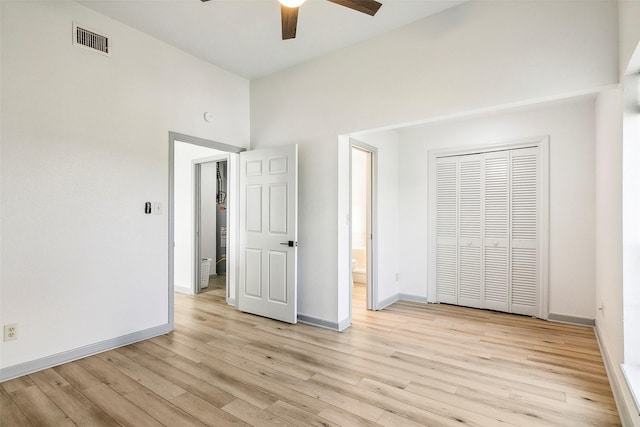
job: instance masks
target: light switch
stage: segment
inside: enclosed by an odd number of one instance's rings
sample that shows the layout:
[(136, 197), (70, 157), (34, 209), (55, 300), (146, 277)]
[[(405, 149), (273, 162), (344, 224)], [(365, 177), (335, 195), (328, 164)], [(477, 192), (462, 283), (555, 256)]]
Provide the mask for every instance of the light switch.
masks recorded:
[(154, 202), (154, 214), (157, 215), (161, 215), (162, 213), (162, 206), (161, 202)]

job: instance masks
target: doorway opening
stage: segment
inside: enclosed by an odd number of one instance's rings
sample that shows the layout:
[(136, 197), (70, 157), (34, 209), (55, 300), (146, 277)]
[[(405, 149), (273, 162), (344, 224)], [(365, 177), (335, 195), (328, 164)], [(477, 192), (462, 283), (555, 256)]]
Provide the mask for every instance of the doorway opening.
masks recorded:
[(351, 294), (351, 311), (365, 309), (376, 310), (376, 245), (377, 236), (375, 224), (376, 154), (376, 148), (357, 141), (351, 140), (350, 152), (351, 211), (350, 218)]
[[(214, 158), (194, 159), (195, 173), (195, 201), (194, 205), (195, 221), (195, 240), (196, 282), (194, 288), (197, 293), (228, 290), (227, 271), (228, 248), (227, 239), (228, 223), (230, 222), (228, 206), (228, 173), (229, 155), (223, 155)], [(223, 294), (228, 296), (229, 292)]]
[[(169, 272), (169, 322), (173, 328), (173, 314), (174, 292), (192, 295), (197, 294), (204, 287), (200, 285), (202, 265), (200, 233), (202, 212), (200, 212), (202, 187), (200, 183), (203, 172), (203, 164), (213, 164), (213, 188), (211, 196), (207, 195), (205, 200), (211, 200), (216, 214), (226, 217), (226, 242), (216, 216), (216, 225), (211, 227), (211, 216), (207, 216), (207, 227), (214, 230), (216, 254), (209, 266), (209, 271), (218, 273), (217, 265), (223, 267), (226, 288), (225, 299), (228, 304), (235, 305), (238, 273), (237, 235), (238, 225), (238, 154), (246, 149), (174, 132), (169, 132), (169, 237), (168, 244)], [(217, 163), (225, 162), (226, 181), (218, 185), (217, 172)], [(225, 249), (218, 252), (218, 244), (226, 243)], [(217, 253), (224, 254), (224, 266)], [(224, 203), (219, 205), (219, 196), (224, 197)], [(218, 194), (218, 187), (227, 194)], [(224, 211), (219, 209), (223, 205)]]

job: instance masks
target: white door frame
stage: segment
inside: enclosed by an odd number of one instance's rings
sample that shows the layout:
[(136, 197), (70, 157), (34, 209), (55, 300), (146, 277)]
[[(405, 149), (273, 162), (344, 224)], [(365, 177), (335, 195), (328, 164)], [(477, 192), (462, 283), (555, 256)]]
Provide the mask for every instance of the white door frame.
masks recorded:
[[(247, 149), (227, 144), (170, 131), (169, 134), (169, 165), (168, 188), (168, 200), (169, 202), (168, 213), (168, 307), (169, 317), (168, 322), (172, 330), (174, 327), (174, 258), (175, 234), (174, 230), (175, 222), (175, 190), (174, 185), (175, 163), (174, 154), (176, 142), (186, 143), (201, 146), (231, 153), (241, 153)], [(227, 287), (227, 295), (232, 286), (237, 287), (237, 280), (236, 283), (230, 283)], [(228, 256), (237, 258), (237, 253), (230, 252)], [(228, 235), (228, 243), (231, 238), (236, 239), (237, 236)], [(237, 199), (236, 195), (228, 194), (228, 198), (232, 196)], [(227, 265), (229, 268), (230, 263), (228, 258)], [(237, 271), (234, 277), (238, 278)], [(235, 245), (236, 250), (237, 252), (237, 245)]]
[(427, 257), (428, 267), (427, 294), (428, 302), (433, 303), (437, 302), (436, 291), (436, 178), (436, 159), (440, 157), (456, 156), (531, 147), (538, 147), (540, 151), (540, 238), (539, 242), (540, 248), (540, 298), (538, 310), (538, 318), (547, 319), (549, 315), (549, 136), (539, 136), (500, 143), (450, 149), (432, 150), (428, 152), (428, 213), (427, 217), (428, 229), (428, 250)]
[[(201, 270), (200, 266), (201, 260), (201, 240), (200, 236), (201, 222), (201, 188), (202, 184), (201, 177), (201, 165), (209, 163), (216, 163), (220, 161), (225, 161), (229, 164), (229, 154), (219, 155), (197, 159), (192, 161), (192, 167), (195, 178), (194, 181), (194, 223), (195, 227), (194, 252), (194, 271), (195, 283), (194, 287), (196, 295), (202, 291), (201, 284)], [(226, 297), (226, 302), (229, 303), (230, 292), (229, 291), (229, 275), (226, 275), (225, 291)], [(227, 209), (224, 213), (229, 224), (229, 210)], [(225, 190), (229, 195), (229, 180), (227, 180), (227, 185)], [(229, 248), (227, 245), (226, 250), (226, 256), (229, 257)], [(214, 260), (214, 268), (216, 260)]]
[(348, 262), (350, 274), (349, 297), (349, 319), (352, 320), (352, 288), (351, 284), (353, 280), (352, 263), (352, 237), (353, 233), (352, 220), (352, 183), (353, 179), (352, 162), (352, 150), (355, 148), (370, 153), (371, 157), (370, 182), (371, 183), (370, 196), (370, 210), (369, 214), (370, 222), (370, 235), (368, 239), (367, 258), (367, 309), (372, 310), (378, 310), (378, 212), (378, 208), (377, 204), (378, 200), (378, 181), (377, 177), (378, 165), (378, 157), (377, 148), (352, 138), (350, 138), (349, 143), (349, 254), (349, 258)]

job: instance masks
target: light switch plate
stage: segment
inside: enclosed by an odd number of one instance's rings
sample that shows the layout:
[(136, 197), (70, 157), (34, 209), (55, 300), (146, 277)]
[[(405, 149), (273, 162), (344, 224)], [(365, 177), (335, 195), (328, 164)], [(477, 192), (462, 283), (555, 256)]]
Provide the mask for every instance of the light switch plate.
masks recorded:
[(162, 206), (161, 202), (154, 202), (154, 214), (157, 215), (161, 215), (162, 213)]

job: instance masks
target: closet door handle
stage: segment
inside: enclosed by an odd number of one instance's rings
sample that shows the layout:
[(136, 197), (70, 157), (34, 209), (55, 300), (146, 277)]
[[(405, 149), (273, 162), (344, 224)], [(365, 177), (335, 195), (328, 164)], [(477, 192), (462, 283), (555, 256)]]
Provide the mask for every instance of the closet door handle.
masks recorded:
[(290, 247), (296, 247), (298, 246), (298, 242), (294, 241), (289, 241), (287, 242), (281, 242), (280, 245), (282, 245)]

